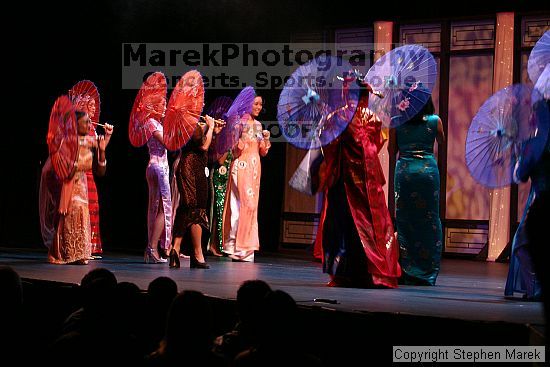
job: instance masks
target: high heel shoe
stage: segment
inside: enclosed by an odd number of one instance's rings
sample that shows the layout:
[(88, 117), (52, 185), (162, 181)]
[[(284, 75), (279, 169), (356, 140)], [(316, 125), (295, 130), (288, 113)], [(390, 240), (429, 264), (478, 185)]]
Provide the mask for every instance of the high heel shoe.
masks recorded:
[(165, 263), (169, 260), (161, 258), (159, 255), (156, 249), (151, 248), (147, 247), (144, 254), (144, 262), (147, 263)]
[(170, 251), (169, 258), (169, 267), (172, 268), (180, 268), (180, 262), (179, 255), (174, 248)]
[(163, 248), (159, 249), (159, 254), (161, 258), (165, 259), (169, 259), (169, 253), (167, 249), (161, 249)]
[(190, 261), (190, 268), (204, 269), (208, 269), (211, 267), (205, 262), (200, 262), (193, 256), (191, 256)]
[(208, 251), (209, 255), (215, 256), (218, 257), (222, 257), (226, 256), (226, 255), (214, 246), (210, 246), (209, 250)]

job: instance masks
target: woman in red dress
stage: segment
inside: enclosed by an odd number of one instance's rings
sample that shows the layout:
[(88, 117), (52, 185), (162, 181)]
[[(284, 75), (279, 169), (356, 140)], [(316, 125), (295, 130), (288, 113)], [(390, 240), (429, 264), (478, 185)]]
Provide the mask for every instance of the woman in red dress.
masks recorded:
[[(85, 80), (76, 84), (69, 92), (76, 109), (87, 113), (92, 122), (88, 135), (94, 138), (98, 137), (93, 123), (99, 123), (100, 101), (99, 92), (95, 86), (91, 81)], [(101, 259), (103, 251), (100, 231), (99, 210), (99, 204), (98, 193), (93, 172), (88, 170), (86, 173), (88, 192), (88, 201), (90, 220), (91, 259)]]
[(362, 88), (356, 112), (346, 129), (338, 138), (323, 148), (324, 160), (319, 169), (318, 184), (319, 189), (324, 191), (324, 201), (316, 243), (316, 253), (322, 252), (323, 261), (323, 271), (332, 277), (327, 286), (371, 287), (396, 288), (401, 271), (398, 261), (398, 245), (383, 189), (385, 181), (378, 154), (384, 143), (381, 131), (381, 122), (368, 108), (368, 98), (372, 88), (368, 84), (360, 82)]

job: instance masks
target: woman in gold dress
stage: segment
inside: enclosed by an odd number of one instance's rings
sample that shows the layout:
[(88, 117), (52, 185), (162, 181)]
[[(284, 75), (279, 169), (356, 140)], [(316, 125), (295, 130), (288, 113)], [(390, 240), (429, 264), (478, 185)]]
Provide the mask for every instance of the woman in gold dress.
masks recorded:
[(97, 138), (88, 135), (90, 119), (87, 113), (76, 111), (77, 123), (77, 129), (79, 137), (79, 148), (78, 157), (73, 171), (70, 177), (63, 182), (59, 206), (59, 221), (56, 228), (53, 241), (48, 253), (49, 262), (57, 264), (87, 264), (91, 254), (90, 223), (86, 172), (92, 171), (99, 176), (104, 176), (106, 169), (106, 162), (105, 149), (114, 128), (110, 125), (105, 123), (106, 134)]

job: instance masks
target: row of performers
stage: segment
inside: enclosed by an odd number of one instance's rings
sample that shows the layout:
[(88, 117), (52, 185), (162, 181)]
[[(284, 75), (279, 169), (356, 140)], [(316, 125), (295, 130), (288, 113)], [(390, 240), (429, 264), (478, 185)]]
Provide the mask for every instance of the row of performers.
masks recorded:
[[(409, 124), (420, 136), (429, 133), (425, 140), (423, 170), (431, 172), (431, 185), (421, 187), (430, 194), (408, 192), (409, 183), (405, 183), (398, 204), (398, 224), (402, 222), (404, 236), (398, 240), (386, 204), (383, 188), (385, 181), (377, 155), (384, 142), (381, 131), (381, 122), (367, 109), (369, 89), (365, 87), (354, 117), (342, 135), (324, 148), (324, 160), (316, 177), (318, 189), (326, 192), (315, 254), (323, 258), (324, 271), (332, 276), (328, 285), (396, 287), (403, 266), (413, 281), (435, 285), (441, 251), (441, 227), (438, 214), (438, 201), (439, 179), (432, 149), (435, 136), (442, 133), (440, 119), (428, 110), (430, 118), (423, 124)], [(237, 261), (254, 261), (254, 251), (259, 250), (257, 215), (261, 169), (260, 156), (266, 155), (270, 147), (269, 134), (256, 119), (262, 109), (262, 97), (256, 96), (250, 113), (242, 117), (238, 144), (220, 158), (211, 176), (214, 190), (211, 229), (208, 220), (209, 181), (204, 169), (208, 166), (208, 151), (222, 127), (207, 115), (205, 124), (198, 124), (192, 138), (182, 149), (173, 166), (172, 186), (166, 148), (164, 144), (162, 120), (166, 110), (166, 99), (158, 96), (142, 102), (148, 106), (149, 115), (145, 125), (150, 137), (147, 142), (150, 157), (146, 172), (149, 190), (148, 221), (148, 245), (145, 251), (145, 262), (168, 263), (172, 267), (179, 267), (180, 252), (190, 255), (190, 267), (208, 268), (203, 255), (203, 234), (211, 230), (210, 250), (216, 255), (226, 255)], [(77, 170), (71, 180), (73, 184), (71, 199), (66, 208), (60, 204), (53, 220), (51, 242), (45, 241), (49, 247), (49, 260), (53, 263), (87, 263), (94, 253), (90, 238), (90, 222), (86, 187), (93, 168), (100, 175), (106, 170), (105, 150), (113, 127), (107, 126), (105, 138), (91, 139), (87, 136), (90, 115), (78, 111), (78, 129), (81, 141)], [(419, 215), (418, 210), (409, 218), (404, 214), (409, 208), (418, 208), (421, 201), (425, 202), (423, 215)], [(55, 179), (51, 167), (45, 164), (42, 181)], [(398, 138), (405, 144), (412, 139), (413, 131), (406, 131)], [(402, 252), (399, 263), (399, 243), (410, 243), (408, 251)], [(403, 172), (418, 169), (413, 162), (403, 164)], [(421, 221), (429, 231), (418, 231), (417, 222)], [(431, 244), (430, 248), (415, 248), (419, 242)], [(425, 238), (408, 241), (409, 236), (418, 237), (418, 232)]]
[[(165, 263), (170, 259), (170, 267), (180, 267), (180, 256), (190, 256), (190, 266), (194, 268), (210, 268), (204, 259), (202, 243), (204, 235), (212, 229), (210, 250), (217, 256), (229, 256), (236, 261), (254, 261), (254, 251), (259, 250), (257, 215), (261, 170), (260, 156), (266, 156), (270, 147), (270, 135), (256, 119), (263, 107), (263, 99), (259, 96), (254, 98), (250, 113), (243, 116), (240, 121), (240, 137), (237, 144), (217, 160), (215, 169), (210, 176), (208, 169), (208, 154), (223, 126), (209, 116), (205, 117), (206, 124), (198, 123), (191, 139), (180, 151), (173, 165), (171, 181), (162, 123), (166, 110), (166, 98), (154, 93), (141, 101), (148, 113), (144, 125), (148, 138), (149, 163), (145, 172), (149, 190), (148, 215), (148, 243), (144, 257), (145, 263)], [(57, 264), (87, 264), (89, 260), (101, 258), (103, 252), (99, 230), (99, 206), (94, 176), (104, 176), (107, 165), (105, 152), (113, 132), (113, 126), (105, 123), (105, 135), (95, 135), (91, 118), (96, 112), (96, 101), (84, 95), (85, 105), (75, 103), (76, 109), (77, 130), (79, 137), (78, 159), (69, 179), (62, 181), (57, 177), (50, 158), (46, 162), (42, 171), (40, 194), (40, 211), (41, 227), (44, 243), (49, 248), (48, 261)], [(212, 182), (214, 187), (213, 204), (213, 222), (209, 223), (209, 193)]]
[[(396, 216), (396, 231), (386, 204), (383, 188), (385, 180), (378, 156), (385, 140), (380, 121), (368, 108), (368, 94), (373, 90), (366, 83), (362, 89), (356, 112), (346, 129), (338, 138), (323, 148), (323, 160), (313, 180), (318, 191), (324, 192), (324, 200), (314, 254), (323, 259), (323, 271), (331, 275), (329, 286), (396, 288), (399, 282), (405, 284), (434, 285), (439, 272), (442, 249), (442, 232), (439, 214), (439, 172), (433, 152), (434, 141), (442, 143), (444, 139), (442, 124), (430, 99), (421, 112), (407, 123), (394, 130), (399, 153), (395, 176)], [(164, 145), (162, 119), (166, 109), (166, 98), (148, 100), (150, 114), (146, 124), (150, 137), (147, 142), (150, 158), (146, 173), (149, 190), (148, 221), (148, 245), (145, 252), (145, 262), (162, 263), (169, 261), (170, 267), (179, 267), (180, 252), (189, 254), (191, 268), (209, 268), (204, 259), (202, 235), (211, 230), (210, 250), (217, 255), (226, 255), (237, 261), (254, 261), (254, 251), (259, 250), (257, 215), (261, 169), (260, 156), (266, 156), (270, 147), (269, 134), (256, 119), (262, 109), (263, 101), (258, 95), (254, 100), (251, 113), (242, 116), (239, 142), (219, 159), (211, 177), (214, 189), (212, 213), (214, 217), (210, 228), (207, 212), (209, 184), (207, 175), (208, 151), (222, 128), (210, 117), (206, 116), (206, 124), (198, 124), (191, 140), (182, 149), (174, 164), (174, 174), (170, 185), (167, 151)], [(107, 126), (105, 137), (87, 143), (89, 115), (79, 112), (78, 125), (82, 143), (69, 204), (60, 203), (49, 252), (49, 260), (54, 263), (86, 263), (92, 254), (86, 175), (95, 166), (99, 175), (105, 172), (105, 150), (113, 127)], [(45, 167), (42, 180), (51, 178), (52, 170)]]

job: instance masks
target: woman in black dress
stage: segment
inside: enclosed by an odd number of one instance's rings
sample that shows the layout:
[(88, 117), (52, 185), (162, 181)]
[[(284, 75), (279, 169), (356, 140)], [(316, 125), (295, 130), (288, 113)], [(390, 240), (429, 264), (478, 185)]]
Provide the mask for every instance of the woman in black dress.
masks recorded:
[(207, 215), (208, 201), (208, 188), (207, 169), (208, 157), (207, 152), (212, 140), (213, 133), (218, 133), (220, 128), (212, 117), (206, 116), (206, 124), (198, 124), (192, 139), (181, 150), (179, 161), (175, 172), (178, 190), (180, 194), (179, 206), (176, 211), (173, 229), (173, 246), (170, 252), (170, 268), (180, 268), (179, 255), (183, 238), (190, 239), (184, 243), (184, 253), (189, 252), (191, 268), (209, 269), (209, 265), (205, 262), (202, 247), (202, 236), (203, 230), (209, 232), (209, 224)]

